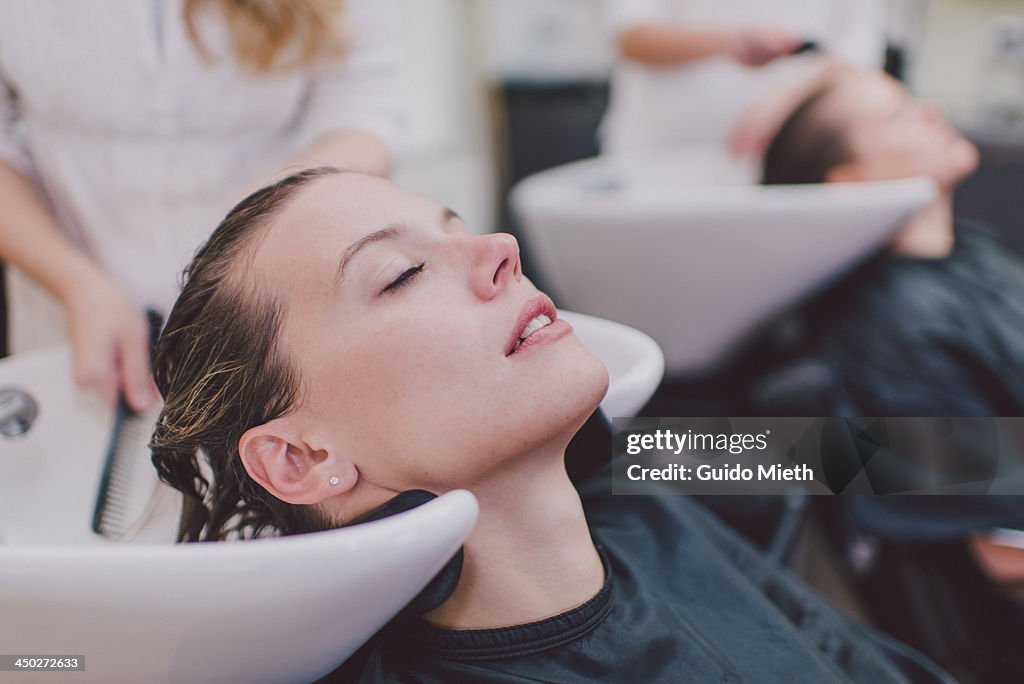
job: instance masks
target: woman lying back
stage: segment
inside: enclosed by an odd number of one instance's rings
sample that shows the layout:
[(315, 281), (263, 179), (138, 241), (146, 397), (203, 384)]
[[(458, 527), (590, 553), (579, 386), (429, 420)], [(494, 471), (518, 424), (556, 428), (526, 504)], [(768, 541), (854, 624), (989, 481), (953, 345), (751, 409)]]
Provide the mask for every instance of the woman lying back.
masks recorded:
[(581, 345), (549, 300), (521, 274), (517, 241), (507, 234), (472, 235), (454, 212), (378, 178), (324, 168), (304, 171), (252, 194), (232, 211), (197, 255), (158, 346), (155, 376), (166, 403), (154, 437), (154, 460), (163, 478), (186, 496), (180, 538), (189, 541), (299, 533), (347, 525), (407, 491), (470, 489), (480, 502), (479, 522), (464, 546), (464, 563), (453, 591), (427, 613), (395, 619), (365, 651), (358, 663), (360, 681), (479, 682), (557, 681), (738, 682), (906, 681), (901, 673), (857, 628), (683, 497), (611, 497), (607, 471), (574, 488), (564, 469), (565, 446), (601, 401), (609, 381), (605, 367)]

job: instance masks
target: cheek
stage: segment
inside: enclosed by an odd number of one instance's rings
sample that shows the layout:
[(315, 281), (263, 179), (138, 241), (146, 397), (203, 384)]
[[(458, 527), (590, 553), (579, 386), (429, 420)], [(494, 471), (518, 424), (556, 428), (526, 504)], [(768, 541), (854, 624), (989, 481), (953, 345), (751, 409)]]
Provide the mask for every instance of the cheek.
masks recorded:
[(411, 418), (417, 414), (413, 409), (422, 404), (427, 405), (446, 394), (449, 387), (459, 385), (480, 372), (480, 359), (464, 342), (464, 338), (436, 320), (427, 325), (409, 325), (415, 322), (407, 319), (402, 325), (378, 329), (359, 342), (340, 350), (338, 364), (331, 375), (344, 375), (353, 393), (353, 400), (365, 405), (370, 412), (390, 416), (405, 415)]
[(960, 175), (971, 160), (970, 150), (971, 146), (954, 131), (947, 126), (920, 124), (904, 127), (901, 134), (890, 136), (887, 145), (904, 173), (930, 175), (942, 180), (948, 177)]
[(502, 468), (525, 451), (558, 437), (570, 438), (602, 399), (607, 387), (607, 370), (573, 336), (514, 364), (487, 346), (494, 336), (462, 326), (439, 327), (436, 318), (424, 329), (425, 318), (405, 315), (399, 328), (379, 329), (362, 342), (339, 351), (336, 359), (327, 363), (317, 381), (326, 411), (321, 419), (337, 421), (339, 439), (364, 457), (361, 470), (376, 482), (399, 489), (422, 488), (438, 492), (457, 486), (469, 486)]
[(338, 421), (339, 439), (374, 457), (371, 466), (381, 478), (403, 487), (434, 480), (447, 481), (457, 460), (455, 452), (481, 447), (473, 442), (474, 426), (486, 421), (486, 411), (501, 399), (500, 354), (487, 354), (478, 332), (464, 322), (438, 319), (436, 307), (412, 311), (404, 309), (373, 327), (350, 331), (349, 339), (338, 344), (336, 354), (329, 356), (316, 377), (318, 404), (324, 407), (322, 419)]
[(865, 172), (865, 180), (887, 180), (903, 178), (919, 175), (934, 175), (936, 171), (936, 157), (933, 151), (918, 141), (906, 138), (899, 139), (895, 138), (872, 149), (870, 153), (861, 156), (861, 165)]

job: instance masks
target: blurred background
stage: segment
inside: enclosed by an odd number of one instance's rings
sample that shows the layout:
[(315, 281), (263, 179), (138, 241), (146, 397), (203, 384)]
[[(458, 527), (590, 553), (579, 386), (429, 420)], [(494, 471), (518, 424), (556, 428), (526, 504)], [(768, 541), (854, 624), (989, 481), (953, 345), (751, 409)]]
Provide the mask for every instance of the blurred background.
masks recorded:
[[(466, 216), (470, 226), (482, 232), (509, 228), (505, 194), (513, 183), (531, 173), (598, 153), (597, 128), (608, 102), (609, 76), (616, 55), (602, 0), (405, 0), (402, 4), (405, 37), (405, 68), (412, 134), (396, 174), (399, 180), (448, 202)], [(888, 68), (904, 79), (913, 93), (935, 102), (983, 149), (981, 172), (964, 186), (958, 199), (968, 212), (1006, 229), (1012, 245), (1024, 250), (1024, 237), (1009, 229), (1024, 207), (1016, 189), (1024, 178), (1024, 4), (1016, 0), (890, 0)]]
[[(655, 339), (648, 366), (659, 380), (663, 351), (667, 376), (642, 413), (649, 416), (1020, 415), (1024, 409), (1024, 267), (1024, 250), (1024, 0), (842, 0), (829, 6), (855, 13), (870, 5), (869, 31), (861, 36), (867, 64), (884, 68), (916, 98), (932, 103), (979, 150), (979, 168), (949, 184), (954, 212), (988, 226), (1006, 246), (987, 247), (986, 258), (962, 265), (963, 255), (920, 267), (894, 259), (913, 287), (885, 289), (894, 281), (857, 268), (879, 254), (902, 225), (946, 200), (925, 177), (883, 176), (878, 183), (819, 184), (815, 187), (756, 187), (754, 164), (738, 164), (720, 143), (712, 156), (679, 152), (679, 165), (662, 160), (631, 166), (602, 149), (602, 127), (623, 68), (617, 11), (657, 0), (399, 0), (400, 41), (398, 96), (408, 116), (396, 147), (392, 175), (398, 183), (455, 209), (473, 232), (511, 231), (520, 241), (526, 273), (562, 307), (631, 325)], [(942, 501), (930, 511), (865, 510), (850, 532), (851, 513), (836, 503), (821, 515), (822, 537), (835, 542), (838, 570), (814, 583), (854, 615), (865, 615), (925, 651), (967, 682), (1020, 681), (1024, 614), (965, 551), (968, 535), (995, 526), (1024, 526), (1024, 507), (1010, 499), (994, 512), (980, 505), (960, 513)], [(718, 512), (761, 544), (770, 541), (782, 503), (744, 497), (741, 506)], [(733, 0), (733, 29), (749, 9), (773, 20), (776, 8), (798, 17), (804, 6), (790, 0)], [(843, 403), (851, 383), (863, 381), (865, 362), (884, 360), (860, 404)], [(859, 343), (841, 360), (813, 334), (818, 321), (836, 339)], [(1024, 542), (1017, 540), (1010, 581), (999, 583), (1024, 588)], [(838, 588), (859, 576), (867, 609)], [(185, 168), (184, 181), (207, 176), (228, 177), (209, 166)], [(857, 289), (892, 307), (851, 306)], [(125, 176), (98, 185), (123, 200)], [(0, 298), (0, 357), (6, 354), (5, 308)], [(633, 351), (613, 336), (610, 353), (626, 357)], [(189, 149), (201, 160), (212, 145), (207, 138)], [(863, 323), (863, 337), (848, 336), (847, 319)], [(708, 13), (717, 7), (711, 0), (684, 0)], [(7, 79), (4, 46), (0, 39), (0, 87)], [(138, 2), (159, 19), (160, 8), (181, 5)], [(997, 674), (1008, 654), (1016, 655), (1008, 677)], [(828, 0), (805, 2), (823, 18)], [(64, 357), (60, 370), (63, 393), (71, 363)], [(191, 106), (195, 79), (180, 89)], [(940, 331), (924, 345), (919, 330)], [(0, 4), (0, 13), (33, 5)], [(833, 284), (842, 296), (818, 296)], [(705, 92), (690, 107), (702, 114)], [(192, 106), (173, 111), (187, 121)], [(34, 28), (58, 37), (44, 21)], [(169, 221), (177, 207), (160, 206)], [(4, 361), (13, 370), (21, 354)], [(793, 47), (776, 54), (789, 61)]]
[[(402, 66), (405, 100), (412, 116), (394, 176), (402, 183), (457, 208), (475, 231), (517, 230), (506, 200), (512, 184), (536, 171), (598, 154), (597, 128), (606, 108), (615, 49), (604, 0), (402, 0), (401, 5), (403, 43)], [(982, 164), (978, 173), (959, 188), (957, 211), (983, 220), (998, 229), (1013, 250), (1024, 251), (1024, 234), (1017, 219), (1024, 209), (1020, 188), (1024, 177), (1024, 5), (1017, 0), (888, 0), (886, 68), (904, 80), (913, 93), (933, 101), (982, 149)]]

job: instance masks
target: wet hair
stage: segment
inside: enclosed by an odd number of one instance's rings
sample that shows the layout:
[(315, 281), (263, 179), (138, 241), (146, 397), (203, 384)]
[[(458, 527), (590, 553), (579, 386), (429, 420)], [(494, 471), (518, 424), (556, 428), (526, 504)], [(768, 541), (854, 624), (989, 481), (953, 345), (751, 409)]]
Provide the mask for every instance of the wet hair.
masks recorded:
[(763, 161), (761, 182), (766, 185), (820, 183), (825, 181), (829, 170), (850, 160), (851, 156), (840, 130), (816, 118), (816, 111), (835, 86), (830, 84), (816, 90), (801, 102), (785, 121), (770, 143)]
[(341, 172), (330, 166), (297, 172), (249, 195), (229, 212), (185, 270), (183, 288), (168, 318), (154, 351), (154, 379), (165, 401), (151, 440), (152, 460), (162, 480), (182, 493), (184, 499), (177, 541), (205, 541), (303, 533), (334, 527), (317, 508), (281, 502), (248, 476), (237, 451), (240, 438), (247, 430), (288, 413), (296, 407), (301, 391), (300, 376), (278, 345), (282, 311), (274, 296), (245, 278), (257, 241), (271, 221), (301, 188), (322, 177)]

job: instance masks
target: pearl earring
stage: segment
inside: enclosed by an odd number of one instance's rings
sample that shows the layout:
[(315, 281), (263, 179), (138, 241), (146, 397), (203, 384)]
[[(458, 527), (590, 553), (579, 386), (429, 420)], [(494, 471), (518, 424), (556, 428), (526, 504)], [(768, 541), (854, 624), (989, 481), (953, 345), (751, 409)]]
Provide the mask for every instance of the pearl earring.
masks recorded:
[(339, 484), (340, 480), (338, 476), (334, 475), (332, 475), (328, 480), (330, 485), (335, 486)]

